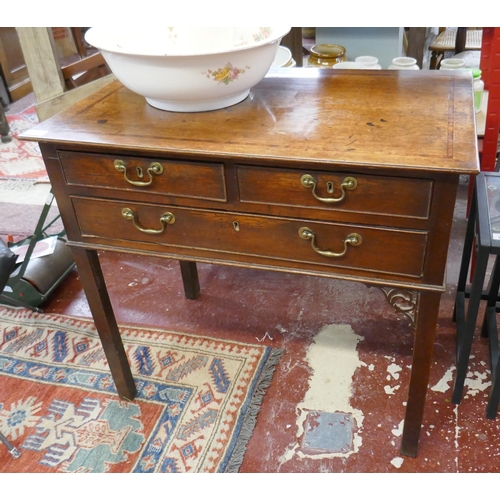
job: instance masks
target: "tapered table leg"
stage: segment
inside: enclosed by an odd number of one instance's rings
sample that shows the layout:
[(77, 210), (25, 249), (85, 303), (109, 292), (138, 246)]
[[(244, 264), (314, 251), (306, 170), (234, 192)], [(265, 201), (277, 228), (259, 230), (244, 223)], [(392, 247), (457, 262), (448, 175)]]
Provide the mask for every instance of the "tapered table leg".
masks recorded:
[(402, 438), (401, 455), (416, 457), (424, 409), (431, 365), (436, 327), (440, 302), (441, 292), (420, 292), (416, 322), (414, 348), (407, 406)]
[(191, 299), (195, 299), (199, 296), (200, 290), (197, 268), (196, 262), (184, 261), (179, 261), (183, 282), (184, 290), (186, 298)]
[(101, 268), (97, 251), (84, 249), (76, 247), (71, 247), (72, 252), (97, 330), (99, 335), (119, 397), (126, 400), (133, 400), (137, 392), (129, 364), (118, 328), (105, 283)]

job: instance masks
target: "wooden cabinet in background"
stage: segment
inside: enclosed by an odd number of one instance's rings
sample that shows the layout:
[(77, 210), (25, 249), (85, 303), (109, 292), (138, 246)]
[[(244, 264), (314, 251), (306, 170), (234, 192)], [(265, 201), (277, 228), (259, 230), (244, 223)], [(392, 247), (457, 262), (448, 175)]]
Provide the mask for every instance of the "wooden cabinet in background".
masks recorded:
[(33, 91), (17, 32), (15, 27), (0, 27), (0, 63), (8, 90), (12, 101), (16, 101)]

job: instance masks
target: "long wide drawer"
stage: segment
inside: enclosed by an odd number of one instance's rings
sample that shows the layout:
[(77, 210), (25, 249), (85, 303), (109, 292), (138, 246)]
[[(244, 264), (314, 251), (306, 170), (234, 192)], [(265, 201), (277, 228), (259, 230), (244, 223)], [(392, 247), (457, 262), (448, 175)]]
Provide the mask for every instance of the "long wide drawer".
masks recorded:
[(307, 171), (237, 165), (238, 186), (240, 202), (255, 203), (285, 207), (316, 209), (330, 212), (345, 211), (352, 213), (385, 215), (424, 219), (428, 219), (432, 195), (433, 183), (431, 179), (420, 179), (335, 172)]
[(333, 223), (320, 223), (293, 218), (271, 217), (130, 202), (113, 201), (73, 196), (72, 201), (83, 240), (90, 238), (98, 238), (106, 240), (113, 245), (130, 248), (137, 242), (168, 248), (168, 253), (182, 253), (182, 249), (194, 249), (205, 250), (229, 256), (236, 254), (275, 259), (290, 262), (318, 264), (326, 268), (347, 268), (394, 275), (421, 277), (424, 263), (427, 233), (423, 231), (396, 229)]
[(223, 163), (219, 163), (178, 161), (148, 158), (139, 158), (122, 155), (106, 155), (60, 151), (59, 158), (63, 166), (67, 185), (104, 188), (116, 190), (133, 190), (165, 195), (221, 201), (227, 201)]

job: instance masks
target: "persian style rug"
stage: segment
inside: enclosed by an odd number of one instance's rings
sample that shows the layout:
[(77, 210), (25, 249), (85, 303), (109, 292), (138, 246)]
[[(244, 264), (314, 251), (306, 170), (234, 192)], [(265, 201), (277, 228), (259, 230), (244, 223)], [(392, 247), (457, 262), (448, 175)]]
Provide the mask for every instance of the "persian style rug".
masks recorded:
[(10, 130), (11, 141), (7, 143), (0, 143), (0, 178), (16, 179), (19, 178), (48, 180), (44, 164), (38, 144), (30, 141), (21, 141), (17, 138), (21, 133), (38, 124), (38, 118), (34, 106), (32, 106), (17, 114), (12, 114), (6, 113), (7, 120), (9, 124)]
[(130, 403), (118, 398), (93, 322), (85, 319), (52, 314), (39, 314), (23, 309), (0, 306), (0, 431), (22, 454), (15, 460), (0, 442), (0, 472), (237, 472), (253, 430), (262, 400), (282, 352), (268, 347), (169, 331), (131, 326), (119, 326), (138, 390), (138, 397)]

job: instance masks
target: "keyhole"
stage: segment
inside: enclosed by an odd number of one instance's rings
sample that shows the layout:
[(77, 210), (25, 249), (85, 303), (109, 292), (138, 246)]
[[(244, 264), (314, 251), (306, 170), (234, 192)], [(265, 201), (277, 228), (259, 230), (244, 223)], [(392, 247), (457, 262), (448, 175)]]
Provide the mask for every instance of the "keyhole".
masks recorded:
[(327, 184), (327, 191), (329, 194), (333, 194), (334, 190), (334, 185), (332, 181), (328, 181)]
[(233, 227), (236, 232), (239, 232), (240, 228), (239, 222), (235, 221), (233, 223)]
[(143, 178), (143, 171), (142, 167), (138, 166), (136, 168), (138, 178)]

